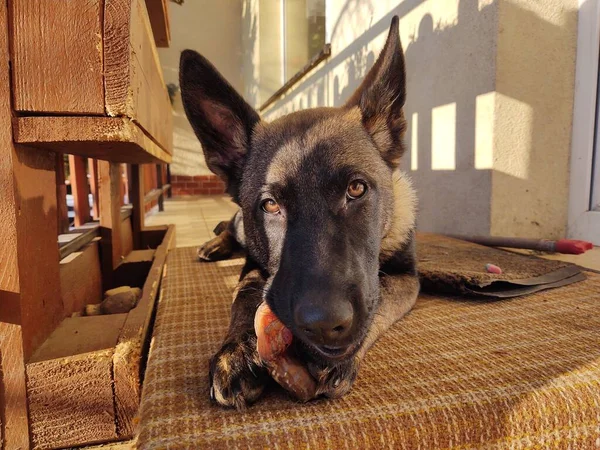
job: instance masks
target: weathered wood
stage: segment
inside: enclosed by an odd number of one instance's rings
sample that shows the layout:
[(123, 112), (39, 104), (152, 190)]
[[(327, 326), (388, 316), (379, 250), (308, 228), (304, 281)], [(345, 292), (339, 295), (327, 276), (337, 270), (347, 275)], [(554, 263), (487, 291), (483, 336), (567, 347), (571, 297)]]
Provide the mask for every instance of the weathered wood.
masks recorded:
[(112, 271), (120, 264), (122, 253), (120, 231), (121, 233), (120, 204), (120, 168), (118, 164), (101, 161), (98, 166), (99, 171), (100, 215), (100, 222), (102, 242), (102, 270), (104, 279), (103, 286), (105, 290), (110, 287)]
[(167, 153), (172, 154), (172, 122), (171, 107), (165, 83), (163, 78), (146, 8), (143, 0), (105, 0), (104, 23), (105, 108), (108, 115), (128, 117), (141, 126)]
[(98, 246), (98, 242), (93, 241), (79, 251), (72, 253), (60, 262), (60, 280), (64, 314), (65, 318), (69, 316), (74, 312), (78, 312), (82, 310), (86, 304), (97, 303), (102, 302), (102, 278)]
[(90, 186), (90, 190), (93, 198), (92, 215), (94, 220), (99, 220), (98, 193), (98, 161), (92, 158), (88, 158), (88, 169), (90, 176), (89, 180)]
[[(0, 322), (0, 425), (1, 433), (0, 448), (7, 449), (29, 449), (29, 432), (27, 408), (25, 368), (23, 361), (21, 327), (17, 325)], [(0, 6), (0, 15), (2, 12), (2, 6)]]
[(141, 234), (141, 248), (152, 248), (156, 249), (162, 242), (168, 230), (168, 226), (164, 225), (160, 226), (156, 226), (146, 227)]
[(81, 226), (90, 221), (89, 191), (89, 187), (87, 179), (87, 172), (84, 158), (76, 155), (69, 155), (70, 180), (71, 188), (74, 204), (75, 219), (74, 222), (75, 226)]
[[(112, 382), (113, 348), (61, 358), (40, 361), (27, 364), (29, 410), (33, 445), (37, 448), (61, 448), (109, 441), (117, 438), (116, 432)], [(71, 336), (70, 342), (82, 343), (86, 328), (82, 327), (78, 340)], [(112, 316), (79, 317), (87, 320)]]
[(128, 217), (121, 221), (121, 243), (122, 255), (126, 258), (134, 249), (133, 235), (131, 218)]
[[(129, 119), (125, 117), (43, 116), (19, 117), (13, 120), (13, 129), (15, 142), (62, 152), (116, 162), (141, 163), (171, 162), (171, 156), (144, 133), (142, 129)], [(172, 129), (165, 125), (165, 129)]]
[(153, 313), (168, 252), (175, 240), (175, 225), (170, 225), (163, 241), (154, 254), (153, 263), (143, 288), (142, 297), (135, 308), (130, 311), (121, 330), (116, 350), (113, 369), (114, 377), (116, 413), (117, 419), (117, 431), (120, 438), (127, 438), (133, 436), (134, 426), (132, 419), (137, 411), (141, 392), (140, 355), (145, 354), (150, 322)]
[(57, 218), (56, 195), (55, 158), (53, 153), (16, 146), (13, 164), (13, 173), (16, 183), (13, 203), (11, 208), (15, 217), (16, 233), (18, 241), (17, 254), (18, 261), (21, 316), (25, 358), (45, 340), (62, 318), (63, 314), (60, 296), (59, 262), (59, 252), (56, 243)]
[(104, 114), (104, 101), (102, 51), (102, 0), (14, 0), (10, 2), (13, 34), (13, 51), (12, 60), (15, 109), (19, 111), (60, 113), (95, 114)]
[(157, 187), (161, 192), (158, 198), (158, 206), (159, 212), (165, 211), (164, 210), (164, 199), (163, 178), (163, 165), (158, 165), (156, 166), (157, 172)]
[(157, 47), (169, 47), (170, 43), (170, 25), (168, 9), (168, 0), (145, 0), (146, 5), (154, 38), (154, 41)]
[(68, 208), (66, 200), (67, 191), (64, 167), (64, 155), (61, 153), (56, 153), (56, 184), (57, 206), (58, 235), (68, 232), (70, 224), (68, 214)]
[(65, 318), (52, 334), (29, 360), (28, 365), (48, 361), (80, 355), (114, 348), (117, 342), (127, 316), (126, 314), (115, 314)]
[(137, 249), (141, 249), (141, 234), (144, 229), (145, 205), (143, 170), (143, 166), (136, 164), (131, 166), (131, 177), (130, 182), (131, 186), (130, 197), (130, 201), (133, 207), (132, 214), (132, 224), (134, 248)]
[(89, 223), (70, 232), (58, 236), (58, 241), (60, 258), (61, 260), (73, 253), (79, 251), (95, 238), (100, 236), (100, 226), (92, 222)]

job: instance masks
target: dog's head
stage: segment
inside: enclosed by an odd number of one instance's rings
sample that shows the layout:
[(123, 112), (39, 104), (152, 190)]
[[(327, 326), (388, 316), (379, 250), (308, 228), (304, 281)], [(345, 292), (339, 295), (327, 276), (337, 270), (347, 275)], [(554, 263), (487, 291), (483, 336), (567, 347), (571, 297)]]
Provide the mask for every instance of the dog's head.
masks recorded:
[(378, 305), (380, 264), (391, 258), (409, 242), (414, 225), (414, 196), (409, 184), (395, 169), (404, 150), (402, 140), (406, 125), (402, 109), (406, 98), (404, 58), (398, 34), (398, 19), (394, 17), (384, 49), (358, 89), (342, 108), (319, 108), (296, 112), (269, 123), (262, 121), (258, 115), (206, 59), (192, 51), (183, 51), (180, 68), (181, 92), (186, 113), (202, 145), (209, 168), (226, 182), (228, 192), (242, 208), (246, 243), (249, 254), (268, 274), (266, 298), (272, 309), (314, 358), (331, 362), (349, 357), (355, 352), (366, 335)]

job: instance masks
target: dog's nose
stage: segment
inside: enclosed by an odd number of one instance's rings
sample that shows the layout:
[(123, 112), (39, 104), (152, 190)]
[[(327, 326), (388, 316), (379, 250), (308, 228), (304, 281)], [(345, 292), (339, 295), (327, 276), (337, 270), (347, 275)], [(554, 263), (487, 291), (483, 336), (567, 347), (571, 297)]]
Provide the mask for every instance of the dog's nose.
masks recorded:
[(314, 303), (306, 305), (300, 305), (294, 309), (294, 317), (296, 325), (300, 331), (309, 340), (318, 346), (335, 347), (343, 344), (346, 339), (351, 332), (354, 318), (354, 312), (351, 303), (347, 301), (333, 303), (329, 304), (314, 305)]

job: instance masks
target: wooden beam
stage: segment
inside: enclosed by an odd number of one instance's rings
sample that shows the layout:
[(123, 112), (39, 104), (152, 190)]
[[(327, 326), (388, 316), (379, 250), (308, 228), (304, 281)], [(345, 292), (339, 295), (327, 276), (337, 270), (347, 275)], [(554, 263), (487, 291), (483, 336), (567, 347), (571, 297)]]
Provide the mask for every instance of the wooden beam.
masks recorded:
[(132, 224), (134, 245), (134, 249), (141, 249), (141, 236), (144, 229), (145, 205), (144, 185), (143, 170), (143, 166), (135, 164), (131, 166), (131, 181), (130, 201), (133, 207), (132, 212)]
[(1, 316), (11, 315), (13, 323), (20, 324), (24, 357), (28, 358), (35, 348), (42, 343), (62, 318), (62, 302), (60, 296), (59, 265), (58, 249), (56, 242), (58, 226), (57, 213), (56, 158), (53, 153), (31, 149), (14, 143), (10, 121), (12, 116), (10, 82), (7, 2), (0, 2), (0, 181), (0, 241), (2, 249), (0, 260), (0, 292)]
[(164, 210), (164, 201), (163, 178), (163, 165), (159, 164), (156, 166), (157, 174), (157, 187), (161, 192), (158, 198), (158, 208), (159, 212), (165, 211)]
[(13, 49), (12, 60), (15, 109), (19, 111), (73, 114), (104, 114), (104, 99), (102, 49), (102, 0), (16, 0), (10, 2), (13, 34)]
[(167, 153), (172, 154), (173, 143), (171, 104), (163, 77), (159, 60), (144, 0), (105, 0), (104, 19), (105, 108), (108, 115), (128, 117), (154, 138)]
[(56, 184), (57, 206), (58, 235), (68, 232), (70, 224), (68, 214), (68, 208), (66, 200), (67, 192), (67, 188), (65, 182), (66, 181), (64, 167), (64, 155), (61, 153), (56, 153)]
[(146, 5), (154, 38), (155, 43), (157, 47), (169, 47), (171, 38), (170, 33), (170, 25), (168, 7), (168, 0), (145, 0)]
[(85, 161), (83, 157), (75, 155), (68, 155), (69, 162), (71, 189), (74, 203), (75, 221), (75, 226), (81, 226), (90, 221), (89, 191)]
[(21, 326), (0, 322), (0, 434), (1, 438), (0, 443), (3, 449), (30, 449), (29, 440), (25, 370), (22, 345)]
[(92, 223), (91, 225), (81, 227), (66, 234), (59, 235), (58, 242), (61, 260), (65, 258), (71, 254), (80, 250), (95, 238), (100, 236), (100, 226)]
[(117, 432), (120, 438), (127, 438), (133, 436), (135, 427), (132, 419), (136, 414), (139, 404), (141, 389), (141, 382), (139, 376), (140, 355), (146, 353), (150, 324), (157, 298), (168, 251), (175, 245), (175, 226), (170, 224), (161, 244), (156, 251), (152, 265), (144, 284), (142, 297), (135, 308), (129, 312), (120, 333), (115, 353), (119, 354), (119, 358), (115, 358), (113, 367), (116, 411), (117, 417)]
[(105, 290), (110, 287), (112, 274), (113, 270), (121, 263), (122, 252), (121, 243), (121, 213), (120, 190), (120, 164), (101, 161), (98, 165), (99, 178), (100, 206), (100, 216), (102, 259), (103, 278), (104, 280), (103, 286)]
[(88, 158), (88, 168), (90, 176), (89, 180), (90, 186), (90, 190), (93, 198), (92, 215), (94, 220), (99, 220), (99, 208), (98, 203), (99, 199), (98, 190), (98, 161), (92, 158)]
[(141, 128), (131, 120), (125, 117), (48, 116), (27, 116), (13, 119), (13, 130), (15, 142), (56, 151), (116, 162), (143, 163), (170, 162), (172, 157), (151, 138), (147, 136)]

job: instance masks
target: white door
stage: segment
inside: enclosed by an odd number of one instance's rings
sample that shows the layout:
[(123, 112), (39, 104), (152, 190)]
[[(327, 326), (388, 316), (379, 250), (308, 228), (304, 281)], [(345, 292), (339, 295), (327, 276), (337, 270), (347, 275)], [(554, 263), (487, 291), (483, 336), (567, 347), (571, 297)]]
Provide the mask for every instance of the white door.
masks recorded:
[(568, 226), (568, 237), (590, 241), (600, 246), (600, 92), (599, 77), (600, 31), (600, 0), (579, 0), (579, 15), (576, 70), (576, 78), (571, 161), (571, 171)]

